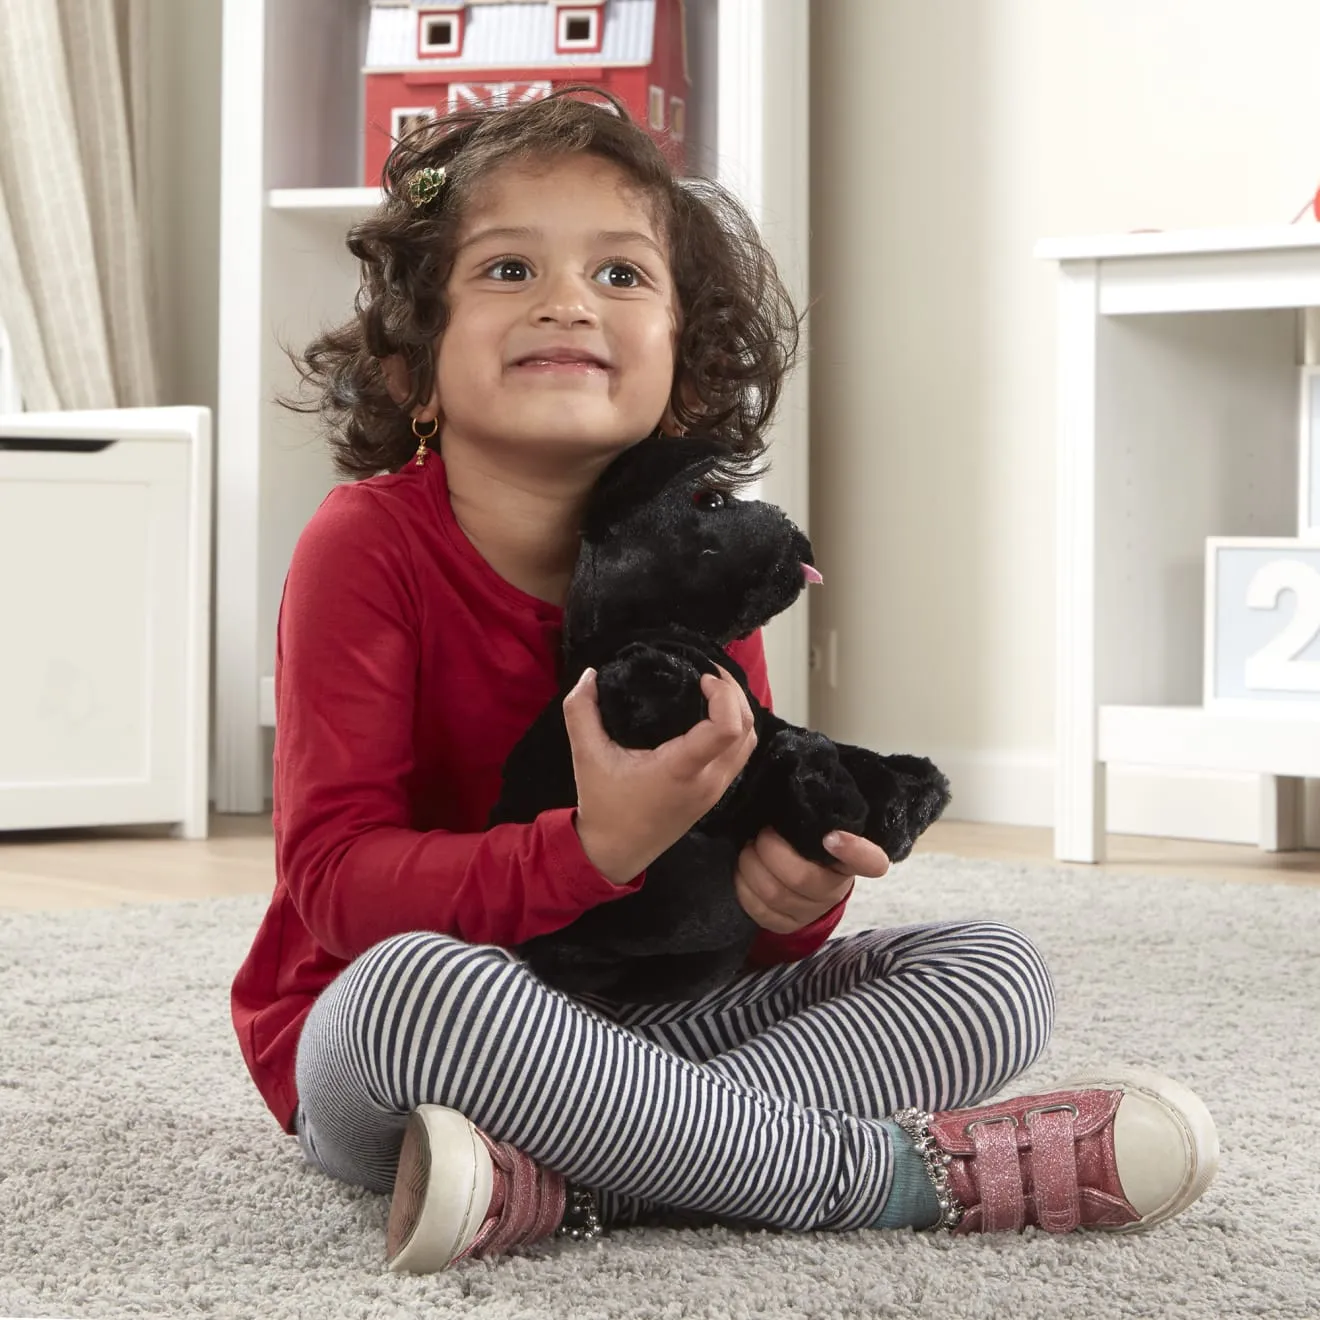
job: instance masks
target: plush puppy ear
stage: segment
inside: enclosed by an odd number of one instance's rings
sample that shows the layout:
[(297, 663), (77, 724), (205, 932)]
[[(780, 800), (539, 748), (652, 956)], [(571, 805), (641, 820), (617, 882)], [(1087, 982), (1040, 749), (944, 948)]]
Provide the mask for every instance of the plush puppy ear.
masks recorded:
[(728, 448), (717, 442), (705, 439), (654, 434), (637, 443), (616, 457), (602, 474), (589, 500), (584, 518), (583, 535), (588, 540), (597, 540), (606, 535), (612, 527), (658, 494), (678, 476), (713, 470), (728, 456)]

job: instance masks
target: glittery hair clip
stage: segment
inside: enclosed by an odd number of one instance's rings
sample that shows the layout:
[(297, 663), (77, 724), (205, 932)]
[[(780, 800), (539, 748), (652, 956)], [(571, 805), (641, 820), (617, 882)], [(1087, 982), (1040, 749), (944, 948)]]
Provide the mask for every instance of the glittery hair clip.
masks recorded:
[(446, 171), (444, 167), (424, 167), (414, 171), (409, 180), (406, 188), (408, 199), (414, 208), (420, 208), (428, 205), (438, 197), (445, 183)]

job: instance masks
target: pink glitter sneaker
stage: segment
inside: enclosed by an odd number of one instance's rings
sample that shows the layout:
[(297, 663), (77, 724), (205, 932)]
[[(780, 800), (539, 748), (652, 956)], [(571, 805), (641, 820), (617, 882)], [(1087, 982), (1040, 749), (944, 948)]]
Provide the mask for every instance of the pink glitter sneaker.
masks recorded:
[(589, 1193), (567, 1188), (564, 1179), (508, 1144), (495, 1142), (457, 1111), (441, 1106), (422, 1105), (410, 1115), (401, 1149), (387, 1229), (386, 1255), (390, 1270), (423, 1273), (441, 1271), (464, 1258), (492, 1255), (558, 1234), (576, 1239), (598, 1236), (600, 1230)]
[(894, 1116), (922, 1152), (941, 1203), (942, 1218), (935, 1226), (960, 1233), (1016, 1231), (1032, 1224), (1055, 1234), (1085, 1228), (1138, 1232), (1177, 1215), (1200, 1197), (1212, 1181), (1218, 1167), (1218, 1139), (1213, 1121), (1203, 1102), (1184, 1086), (1155, 1073), (1127, 1069), (1072, 1079), (1056, 1091), (981, 1106), (930, 1114), (907, 1109)]

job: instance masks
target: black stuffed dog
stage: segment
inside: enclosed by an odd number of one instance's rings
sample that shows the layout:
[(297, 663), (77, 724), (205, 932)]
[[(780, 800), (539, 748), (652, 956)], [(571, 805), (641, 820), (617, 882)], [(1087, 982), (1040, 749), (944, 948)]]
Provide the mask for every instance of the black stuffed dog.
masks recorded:
[(603, 473), (589, 500), (564, 619), (562, 689), (516, 746), (504, 766), (502, 792), (488, 823), (530, 822), (544, 810), (575, 805), (577, 796), (562, 701), (587, 666), (595, 667), (601, 721), (610, 738), (624, 747), (652, 748), (687, 731), (706, 715), (699, 677), (722, 666), (743, 685), (755, 720), (757, 744), (744, 769), (719, 802), (692, 830), (650, 865), (640, 891), (592, 908), (567, 927), (524, 943), (514, 951), (546, 982), (569, 993), (637, 1003), (690, 1000), (731, 981), (743, 968), (758, 929), (736, 900), (733, 878), (740, 851), (764, 826), (774, 827), (803, 858), (832, 862), (821, 841), (832, 828), (865, 835), (899, 862), (949, 802), (948, 781), (930, 761), (911, 755), (884, 756), (793, 726), (763, 708), (747, 688), (746, 675), (722, 648), (762, 626), (793, 603), (814, 573), (810, 542), (780, 510), (764, 502), (734, 498), (737, 476), (726, 466), (727, 450), (707, 440), (655, 436), (623, 452)]

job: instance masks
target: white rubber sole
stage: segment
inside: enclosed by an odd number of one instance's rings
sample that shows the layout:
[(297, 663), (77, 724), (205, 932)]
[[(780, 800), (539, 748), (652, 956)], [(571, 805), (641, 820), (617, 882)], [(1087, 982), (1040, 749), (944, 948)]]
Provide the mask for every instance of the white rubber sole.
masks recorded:
[(1115, 1159), (1124, 1194), (1141, 1217), (1137, 1222), (1104, 1230), (1128, 1233), (1144, 1231), (1183, 1212), (1204, 1193), (1216, 1175), (1220, 1158), (1217, 1130), (1206, 1105), (1187, 1086), (1153, 1071), (1127, 1067), (1078, 1075), (1050, 1089), (1066, 1090), (1100, 1088), (1125, 1092), (1114, 1119)]
[(424, 1274), (443, 1271), (472, 1243), (483, 1223), (490, 1205), (493, 1178), (490, 1154), (472, 1124), (455, 1110), (426, 1104), (410, 1114), (401, 1150), (387, 1229), (386, 1255), (390, 1270)]

